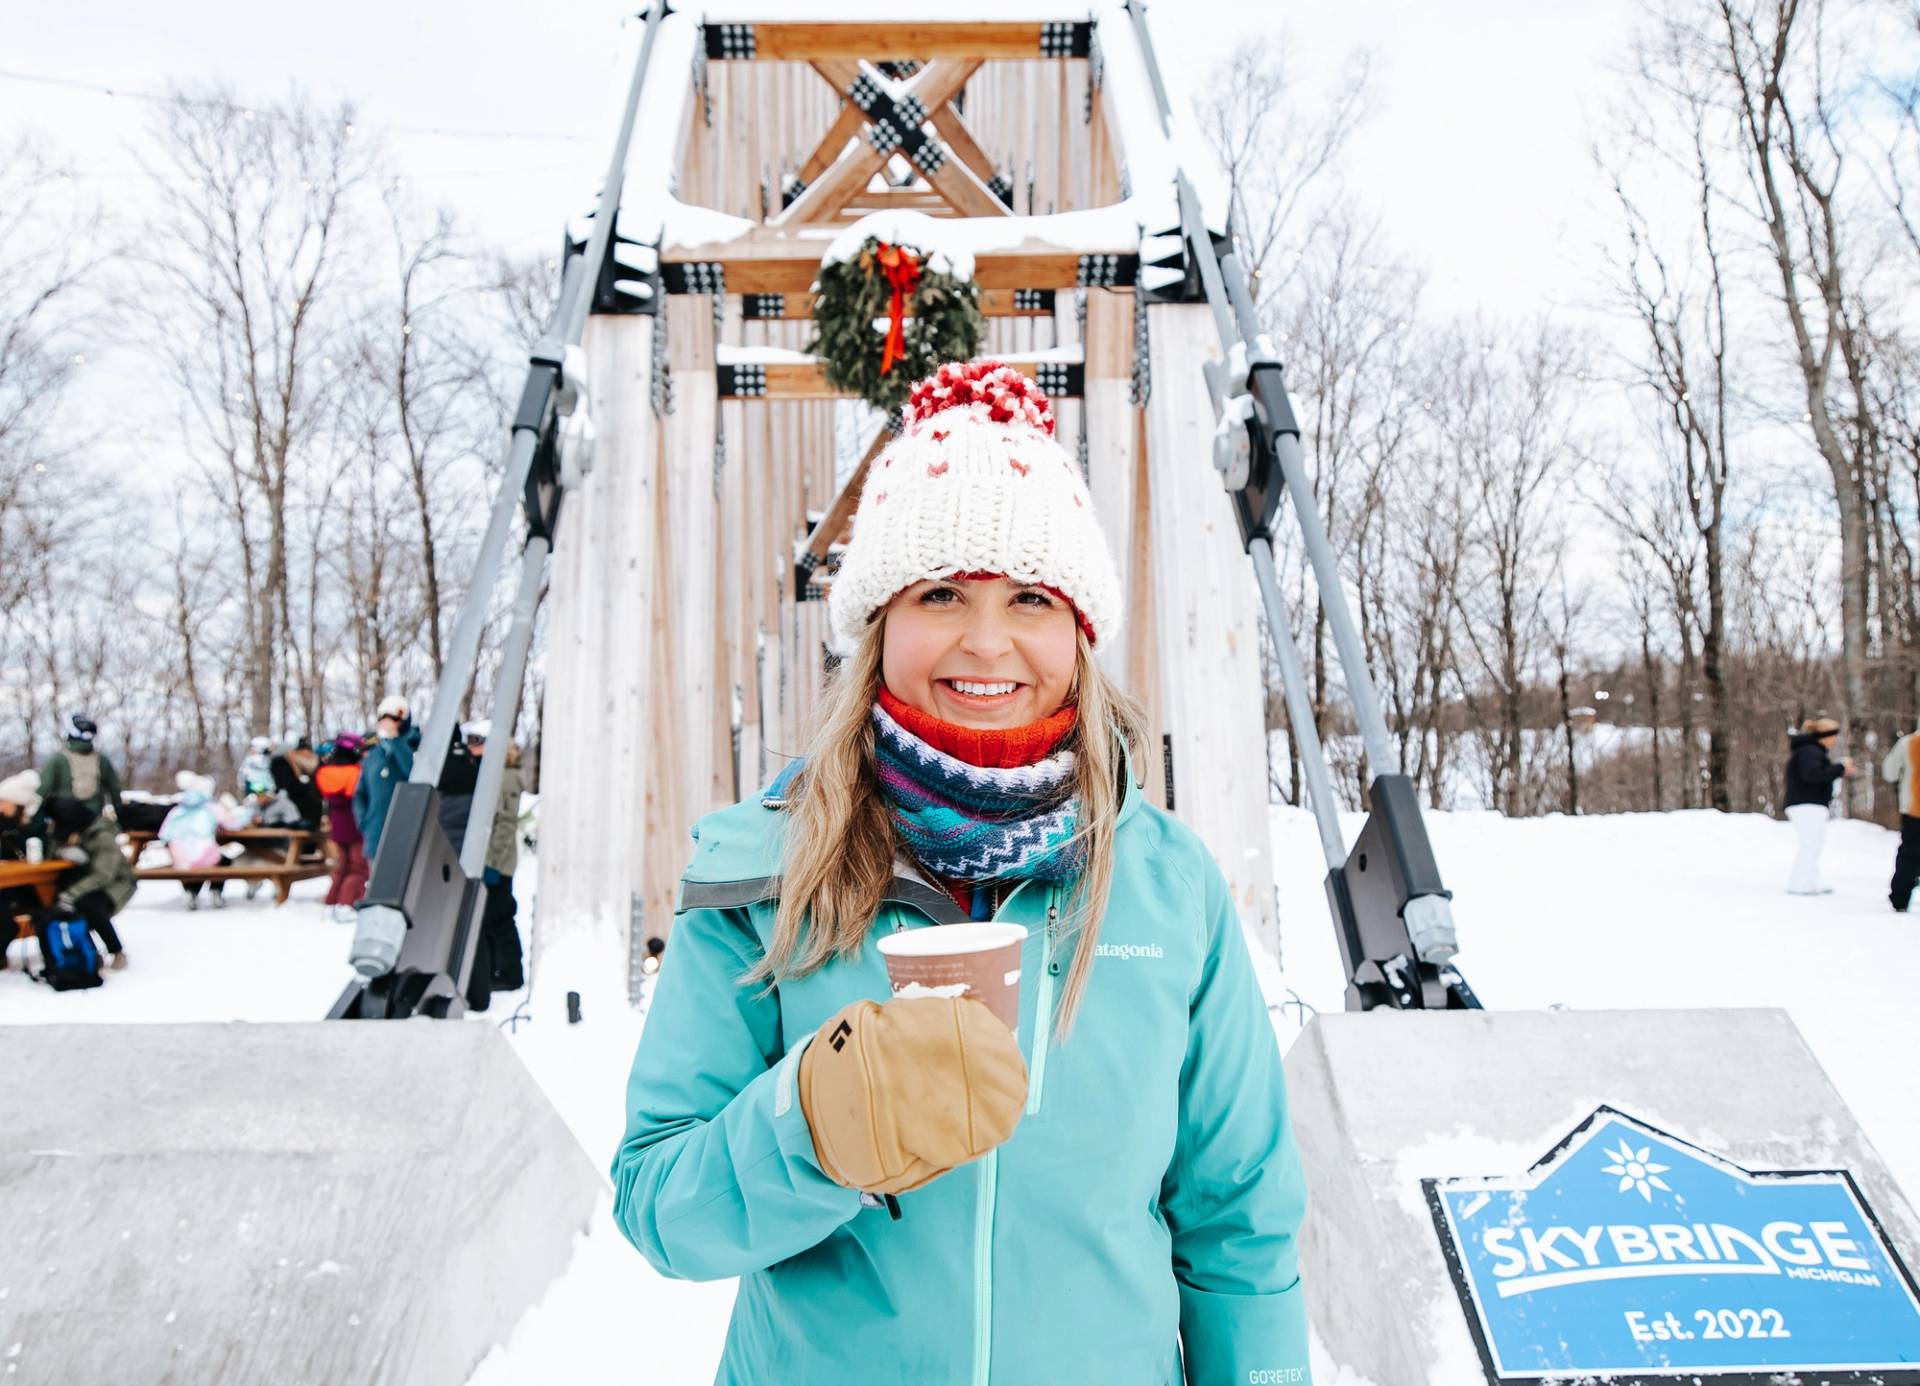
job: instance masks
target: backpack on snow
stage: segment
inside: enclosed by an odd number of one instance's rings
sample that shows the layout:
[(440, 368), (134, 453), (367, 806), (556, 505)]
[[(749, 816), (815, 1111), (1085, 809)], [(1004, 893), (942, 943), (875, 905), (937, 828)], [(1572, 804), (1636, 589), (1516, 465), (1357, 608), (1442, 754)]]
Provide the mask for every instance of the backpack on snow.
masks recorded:
[(102, 985), (99, 955), (85, 919), (46, 919), (37, 926), (43, 969), (41, 979), (55, 990), (86, 989)]

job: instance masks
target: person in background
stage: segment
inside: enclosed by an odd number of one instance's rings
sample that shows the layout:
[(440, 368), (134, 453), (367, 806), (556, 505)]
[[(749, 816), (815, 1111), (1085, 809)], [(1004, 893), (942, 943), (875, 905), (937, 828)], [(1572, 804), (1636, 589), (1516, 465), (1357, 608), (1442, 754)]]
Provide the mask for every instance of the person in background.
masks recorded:
[[(0, 861), (16, 861), (28, 858), (27, 841), (42, 836), (44, 827), (37, 821), (41, 803), (38, 772), (29, 769), (0, 780)], [(0, 942), (13, 940), (16, 922), (23, 917), (30, 919), (39, 902), (32, 889), (25, 886), (0, 890)]]
[(325, 810), (321, 792), (315, 786), (312, 777), (319, 767), (319, 759), (307, 737), (300, 737), (283, 752), (270, 758), (269, 773), (276, 795), (284, 795), (295, 816), (293, 825), (307, 831), (318, 830)]
[(97, 724), (84, 714), (70, 714), (61, 728), (66, 745), (47, 759), (40, 772), (40, 792), (45, 800), (68, 796), (87, 805), (95, 816), (110, 808), (116, 821), (120, 811), (120, 784), (117, 771), (110, 759), (96, 749)]
[(1883, 780), (1897, 786), (1900, 837), (1889, 894), (1892, 910), (1902, 913), (1908, 912), (1911, 895), (1920, 878), (1920, 733), (1908, 733), (1897, 740), (1885, 756), (1881, 767)]
[(437, 786), (439, 793), (439, 822), (456, 856), (460, 853), (471, 814), (472, 797), (477, 783), (480, 753), (484, 746), (484, 732), (476, 743), (473, 734), (475, 728), (484, 728), (484, 722), (469, 722), (460, 727), (450, 744)]
[(1797, 849), (1787, 891), (1797, 895), (1816, 895), (1832, 893), (1821, 877), (1820, 860), (1835, 782), (1856, 772), (1851, 759), (1833, 760), (1830, 754), (1840, 730), (1837, 720), (1815, 716), (1804, 721), (1801, 731), (1790, 736), (1790, 752), (1785, 775), (1785, 814), (1797, 835)]
[(266, 736), (257, 736), (251, 739), (248, 756), (241, 763), (237, 776), (242, 801), (254, 801), (264, 797), (271, 798), (274, 788), (271, 764), (274, 743)]
[(365, 756), (353, 800), (355, 821), (364, 839), (364, 852), (369, 864), (376, 858), (380, 838), (394, 790), (410, 776), (420, 737), (419, 729), (413, 725), (405, 698), (391, 694), (380, 703), (377, 712), (377, 742)]
[(39, 791), (40, 779), (38, 772), (29, 769), (0, 780), (0, 860), (23, 860), (27, 854), (26, 841), (40, 835), (40, 825), (36, 822), (42, 801)]
[[(167, 847), (173, 867), (178, 870), (212, 869), (225, 863), (217, 842), (222, 825), (214, 797), (217, 788), (214, 779), (183, 770), (175, 778), (180, 797), (158, 830), (158, 839)], [(189, 910), (197, 910), (202, 885), (211, 885), (211, 903), (215, 909), (224, 908), (223, 881), (181, 880)]]
[[(516, 926), (517, 904), (512, 887), (518, 859), (520, 802), (523, 789), (520, 772), (518, 747), (511, 742), (506, 746), (499, 795), (492, 818), (483, 880), (485, 896), (482, 918), (482, 937), (490, 966), (491, 991), (517, 991), (524, 985), (523, 947)], [(468, 746), (476, 758), (484, 755), (491, 724), (485, 720), (469, 724), (467, 730)]]
[(110, 968), (120, 970), (127, 966), (126, 953), (112, 920), (132, 898), (136, 887), (132, 868), (118, 842), (117, 824), (109, 817), (92, 811), (85, 802), (70, 796), (48, 796), (43, 808), (49, 825), (50, 856), (63, 859), (83, 868), (77, 877), (63, 878), (52, 910), (57, 918), (83, 918), (97, 939)]
[(353, 815), (353, 799), (362, 771), (363, 740), (356, 732), (342, 731), (334, 740), (313, 778), (326, 809), (329, 837), (335, 850), (325, 903), (336, 911), (350, 911), (364, 893), (368, 872), (363, 837)]

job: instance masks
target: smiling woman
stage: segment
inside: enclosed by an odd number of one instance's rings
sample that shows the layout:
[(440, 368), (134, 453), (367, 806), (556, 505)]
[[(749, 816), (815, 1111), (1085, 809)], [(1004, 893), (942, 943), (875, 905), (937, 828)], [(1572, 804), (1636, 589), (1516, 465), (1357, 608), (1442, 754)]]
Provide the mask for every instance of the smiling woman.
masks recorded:
[[(830, 606), (835, 629), (854, 650), (834, 674), (810, 750), (758, 798), (702, 819), (673, 937), (629, 1083), (626, 1136), (612, 1166), (621, 1228), (658, 1269), (681, 1278), (742, 1277), (721, 1383), (1108, 1381), (1147, 1386), (1309, 1378), (1296, 1242), (1305, 1190), (1286, 1114), (1284, 1074), (1229, 890), (1206, 848), (1130, 782), (1141, 714), (1092, 658), (1119, 627), (1121, 587), (1077, 464), (1054, 442), (1048, 401), (1015, 371), (985, 362), (947, 366), (912, 392), (904, 431), (872, 465)], [(1018, 925), (1018, 1023), (1011, 1029), (972, 995), (895, 996), (874, 939), (971, 920)]]

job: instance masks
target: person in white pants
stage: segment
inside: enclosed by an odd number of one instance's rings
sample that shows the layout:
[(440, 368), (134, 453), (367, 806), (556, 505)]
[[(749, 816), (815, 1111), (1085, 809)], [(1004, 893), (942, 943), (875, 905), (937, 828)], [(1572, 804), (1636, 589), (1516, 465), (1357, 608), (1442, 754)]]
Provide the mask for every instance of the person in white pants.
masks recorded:
[(1855, 772), (1851, 759), (1833, 760), (1830, 753), (1840, 730), (1838, 722), (1826, 717), (1808, 718), (1799, 733), (1790, 736), (1790, 754), (1786, 772), (1785, 814), (1796, 833), (1797, 850), (1787, 889), (1791, 894), (1816, 895), (1832, 892), (1821, 878), (1820, 860), (1834, 786), (1842, 778)]

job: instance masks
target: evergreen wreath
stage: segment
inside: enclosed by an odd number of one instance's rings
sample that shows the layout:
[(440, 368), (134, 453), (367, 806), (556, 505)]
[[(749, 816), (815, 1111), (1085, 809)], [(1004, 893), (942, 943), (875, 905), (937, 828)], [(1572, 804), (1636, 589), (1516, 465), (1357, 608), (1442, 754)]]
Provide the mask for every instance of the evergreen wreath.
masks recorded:
[[(823, 359), (827, 380), (835, 389), (854, 393), (876, 408), (895, 416), (915, 383), (947, 362), (971, 359), (978, 350), (984, 323), (974, 282), (927, 267), (923, 251), (869, 237), (854, 259), (821, 266), (813, 311), (815, 334), (805, 349)], [(884, 338), (873, 329), (877, 319), (886, 319), (890, 327)]]

